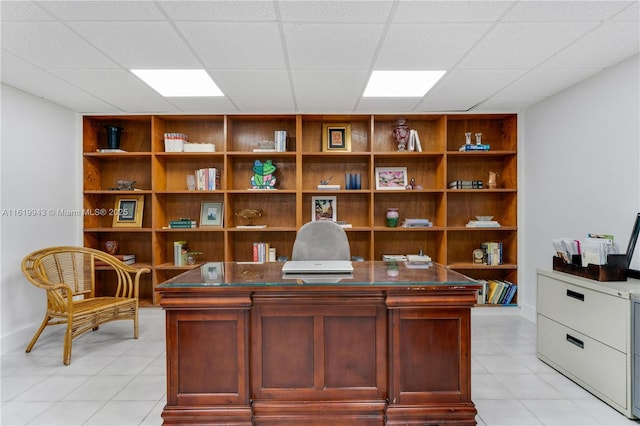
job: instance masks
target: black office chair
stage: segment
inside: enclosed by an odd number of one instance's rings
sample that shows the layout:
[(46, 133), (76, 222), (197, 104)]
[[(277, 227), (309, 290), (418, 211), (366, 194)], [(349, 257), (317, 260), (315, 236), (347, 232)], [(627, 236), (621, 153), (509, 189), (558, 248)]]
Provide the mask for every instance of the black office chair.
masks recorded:
[(292, 260), (351, 260), (349, 242), (346, 233), (342, 227), (330, 221), (313, 221), (305, 224), (299, 229), (294, 242), (292, 253)]

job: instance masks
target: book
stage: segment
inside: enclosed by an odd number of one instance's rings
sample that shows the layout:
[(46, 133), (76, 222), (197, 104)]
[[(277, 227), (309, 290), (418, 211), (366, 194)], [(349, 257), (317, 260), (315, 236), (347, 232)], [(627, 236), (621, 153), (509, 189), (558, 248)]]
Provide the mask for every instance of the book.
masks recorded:
[(252, 258), (253, 262), (261, 262), (259, 263), (267, 262), (269, 253), (270, 245), (268, 242), (253, 242), (252, 249)]
[(237, 225), (236, 228), (241, 229), (258, 229), (265, 228), (268, 226), (265, 224), (262, 224), (258, 225)]
[(407, 257), (404, 255), (397, 255), (387, 254), (383, 254), (382, 256), (382, 260), (385, 261), (403, 261), (403, 262), (407, 260)]
[(274, 148), (255, 148), (251, 151), (254, 152), (259, 152), (257, 153), (264, 152), (276, 152), (276, 149)]
[(197, 222), (194, 220), (189, 219), (185, 218), (182, 218), (178, 220), (173, 220), (169, 222), (169, 228), (193, 228), (197, 227)]
[[(116, 255), (112, 255), (124, 263), (128, 265), (131, 265), (135, 263), (136, 259), (136, 258), (135, 254), (114, 254)], [(107, 266), (109, 265), (105, 262), (100, 260), (95, 260), (95, 266)]]
[(490, 145), (488, 144), (464, 144), (466, 145), (462, 145), (459, 149), (459, 151), (463, 152), (468, 151), (489, 151), (490, 149)]
[(220, 189), (220, 171), (216, 168), (203, 168), (195, 171), (196, 181), (196, 190), (202, 191), (209, 190), (215, 190)]
[(120, 149), (112, 149), (108, 148), (106, 149), (97, 149), (96, 151), (100, 153), (123, 153), (127, 152), (127, 151)]
[(428, 219), (412, 218), (408, 218), (403, 221), (402, 227), (407, 228), (417, 228), (432, 227), (433, 225)]
[(470, 220), (466, 225), (466, 227), (475, 228), (499, 227), (501, 227), (500, 223), (496, 221), (490, 220), (492, 221), (484, 221)]
[(318, 186), (317, 184), (317, 189), (322, 190), (339, 190), (341, 189), (341, 185), (337, 184), (319, 184)]
[(482, 180), (456, 180), (448, 183), (448, 189), (480, 189), (484, 188), (484, 184)]

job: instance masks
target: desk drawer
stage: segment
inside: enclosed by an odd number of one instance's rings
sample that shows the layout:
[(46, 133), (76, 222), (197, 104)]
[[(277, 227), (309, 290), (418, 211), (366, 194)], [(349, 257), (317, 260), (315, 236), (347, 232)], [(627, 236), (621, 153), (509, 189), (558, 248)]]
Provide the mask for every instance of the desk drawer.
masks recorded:
[(537, 315), (538, 325), (537, 350), (539, 355), (553, 362), (555, 366), (582, 381), (594, 391), (598, 392), (624, 409), (628, 408), (626, 403), (627, 381), (626, 354), (616, 350), (562, 325), (542, 315)]
[(629, 317), (630, 301), (625, 299), (567, 283), (544, 276), (538, 275), (538, 313), (554, 320), (622, 352), (627, 353), (627, 337), (629, 333)]

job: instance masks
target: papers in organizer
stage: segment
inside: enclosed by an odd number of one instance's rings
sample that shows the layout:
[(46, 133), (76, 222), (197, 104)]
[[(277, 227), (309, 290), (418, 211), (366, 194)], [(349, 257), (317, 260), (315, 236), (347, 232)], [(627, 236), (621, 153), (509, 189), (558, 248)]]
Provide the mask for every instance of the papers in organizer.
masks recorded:
[(574, 239), (568, 238), (560, 238), (552, 240), (552, 244), (557, 256), (562, 258), (566, 263), (572, 263), (572, 255), (581, 255), (581, 245), (579, 241)]

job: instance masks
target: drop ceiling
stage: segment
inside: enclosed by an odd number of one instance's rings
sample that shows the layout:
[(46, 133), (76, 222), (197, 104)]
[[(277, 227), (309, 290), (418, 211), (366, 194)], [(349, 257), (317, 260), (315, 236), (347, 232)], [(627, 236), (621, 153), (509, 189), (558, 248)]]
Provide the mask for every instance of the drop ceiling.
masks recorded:
[[(257, 113), (352, 113), (517, 112), (639, 53), (640, 42), (639, 1), (162, 1), (0, 1), (1, 35), (1, 82), (82, 113), (252, 114)], [(128, 70), (150, 68), (185, 69), (204, 68), (223, 91), (226, 97), (162, 98)], [(448, 70), (445, 76), (422, 98), (362, 98), (363, 92), (372, 70)]]

